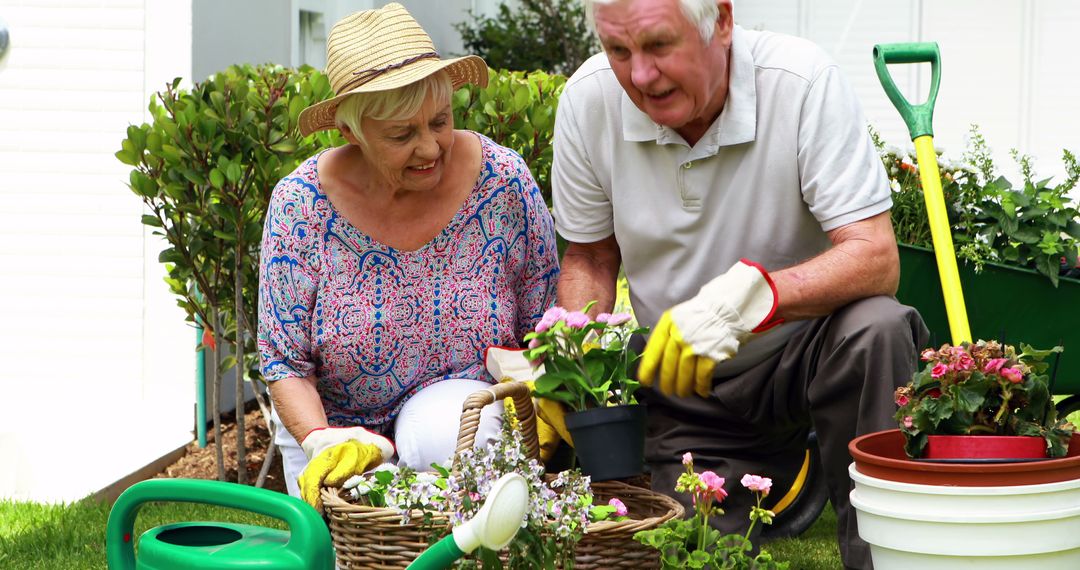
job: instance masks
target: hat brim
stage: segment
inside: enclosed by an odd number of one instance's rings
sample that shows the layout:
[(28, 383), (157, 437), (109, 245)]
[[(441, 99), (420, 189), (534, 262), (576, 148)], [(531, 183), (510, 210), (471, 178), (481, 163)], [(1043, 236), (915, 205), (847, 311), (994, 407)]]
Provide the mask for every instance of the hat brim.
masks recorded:
[(485, 61), (476, 55), (442, 60), (432, 59), (418, 61), (408, 66), (389, 71), (347, 92), (308, 107), (301, 112), (298, 122), (298, 128), (303, 137), (318, 131), (336, 128), (335, 118), (338, 105), (345, 98), (353, 94), (386, 91), (402, 87), (420, 80), (441, 70), (446, 70), (455, 90), (466, 84), (474, 84), (484, 88), (488, 82), (488, 69)]

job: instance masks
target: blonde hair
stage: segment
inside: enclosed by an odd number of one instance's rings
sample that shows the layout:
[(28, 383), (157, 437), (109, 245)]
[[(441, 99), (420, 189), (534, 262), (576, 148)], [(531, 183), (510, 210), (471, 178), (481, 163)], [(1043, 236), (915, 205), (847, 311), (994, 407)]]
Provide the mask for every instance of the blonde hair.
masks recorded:
[[(696, 26), (705, 44), (710, 44), (714, 31), (716, 22), (719, 17), (719, 9), (715, 0), (679, 0), (681, 10), (689, 22)], [(587, 21), (590, 27), (595, 33), (595, 6), (612, 4), (628, 0), (583, 0)]]
[(362, 131), (361, 125), (364, 118), (379, 120), (402, 120), (410, 118), (418, 112), (429, 95), (437, 101), (449, 101), (453, 91), (452, 82), (446, 71), (441, 70), (418, 81), (392, 90), (353, 94), (343, 99), (337, 107), (335, 114), (335, 124), (339, 130), (346, 126), (362, 145), (366, 144)]

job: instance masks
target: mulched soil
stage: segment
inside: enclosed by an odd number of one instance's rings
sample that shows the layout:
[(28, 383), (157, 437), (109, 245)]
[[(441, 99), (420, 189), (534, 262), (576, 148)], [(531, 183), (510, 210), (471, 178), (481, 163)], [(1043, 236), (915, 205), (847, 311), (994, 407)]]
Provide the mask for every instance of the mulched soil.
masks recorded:
[[(156, 478), (191, 478), (216, 480), (218, 476), (216, 452), (212, 427), (207, 429), (207, 446), (201, 449), (196, 441), (188, 445), (184, 456), (157, 475)], [(253, 485), (257, 479), (271, 438), (260, 410), (256, 407), (245, 414), (245, 434), (247, 473), (248, 484)], [(237, 443), (234, 414), (222, 418), (222, 435), (226, 481), (235, 482), (237, 478), (237, 464), (236, 451)], [(263, 488), (286, 493), (280, 453), (276, 453)]]

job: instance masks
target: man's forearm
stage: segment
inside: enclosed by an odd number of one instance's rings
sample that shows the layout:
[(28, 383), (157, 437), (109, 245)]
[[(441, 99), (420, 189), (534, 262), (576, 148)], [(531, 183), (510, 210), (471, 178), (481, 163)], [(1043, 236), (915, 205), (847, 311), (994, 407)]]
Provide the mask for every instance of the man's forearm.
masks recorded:
[(590, 312), (594, 316), (601, 312), (610, 312), (614, 307), (616, 292), (616, 285), (621, 259), (616, 241), (613, 236), (592, 244), (570, 244), (563, 257), (557, 292), (558, 304), (568, 310), (579, 310), (591, 301), (597, 301)]
[(328, 423), (321, 400), (316, 388), (317, 380), (313, 377), (306, 378), (287, 378), (269, 383), (269, 390), (277, 413), (287, 431), (300, 443), (313, 429), (328, 427)]
[(813, 318), (829, 314), (838, 308), (859, 299), (877, 295), (893, 295), (896, 291), (899, 279), (899, 260), (889, 214), (886, 212), (875, 217), (829, 232), (834, 245), (829, 250), (801, 264), (771, 273), (779, 300), (777, 316), (790, 320)]

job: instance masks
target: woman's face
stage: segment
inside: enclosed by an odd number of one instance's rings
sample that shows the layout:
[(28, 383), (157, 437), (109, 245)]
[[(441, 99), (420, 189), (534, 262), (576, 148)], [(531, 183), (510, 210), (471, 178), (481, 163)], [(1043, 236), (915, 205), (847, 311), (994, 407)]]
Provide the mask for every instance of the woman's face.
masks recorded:
[[(449, 101), (436, 101), (429, 95), (416, 115), (406, 120), (379, 120), (364, 118), (362, 124), (366, 144), (361, 145), (364, 158), (380, 177), (392, 190), (427, 191), (433, 189), (440, 182), (446, 171), (454, 141), (452, 108)], [(356, 139), (348, 132), (345, 137), (356, 145)]]

